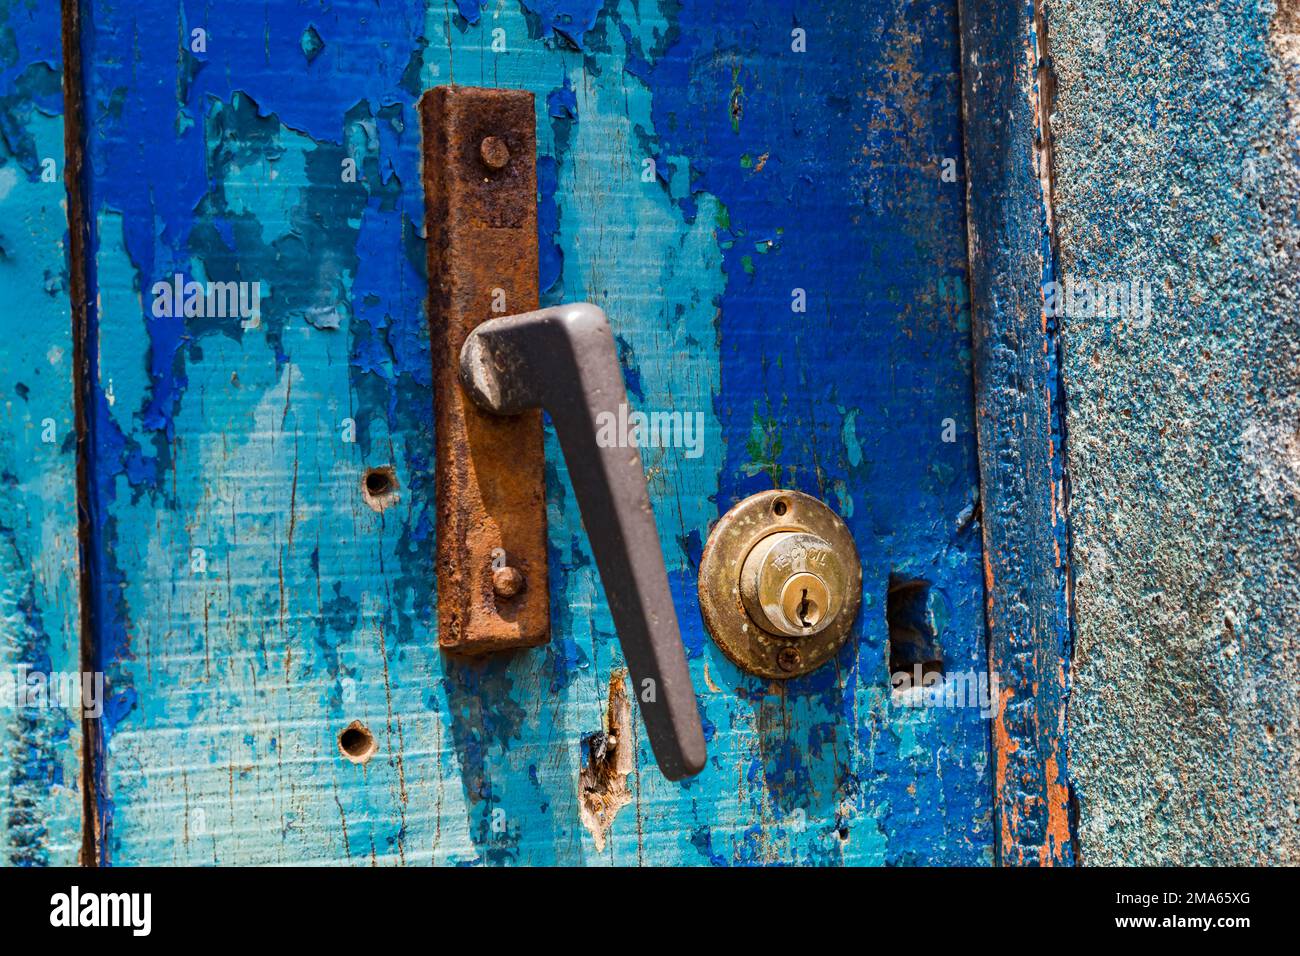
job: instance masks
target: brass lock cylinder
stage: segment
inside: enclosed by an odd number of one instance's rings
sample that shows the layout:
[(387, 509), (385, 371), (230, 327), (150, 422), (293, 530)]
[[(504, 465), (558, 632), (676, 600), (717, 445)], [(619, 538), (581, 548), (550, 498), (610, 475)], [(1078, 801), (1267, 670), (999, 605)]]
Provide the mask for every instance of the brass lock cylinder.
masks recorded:
[(774, 633), (791, 637), (811, 636), (825, 629), (834, 619), (840, 610), (845, 583), (842, 565), (829, 543), (815, 534), (793, 531), (778, 531), (760, 540), (750, 551), (743, 563), (740, 576), (740, 593), (748, 615), (761, 627)]
[(861, 602), (861, 566), (852, 537), (843, 521), (821, 501), (795, 491), (778, 490), (757, 494), (739, 503), (715, 525), (703, 553), (698, 584), (703, 618), (712, 637), (729, 659), (750, 673), (773, 678), (788, 678), (809, 672), (829, 660), (848, 637)]

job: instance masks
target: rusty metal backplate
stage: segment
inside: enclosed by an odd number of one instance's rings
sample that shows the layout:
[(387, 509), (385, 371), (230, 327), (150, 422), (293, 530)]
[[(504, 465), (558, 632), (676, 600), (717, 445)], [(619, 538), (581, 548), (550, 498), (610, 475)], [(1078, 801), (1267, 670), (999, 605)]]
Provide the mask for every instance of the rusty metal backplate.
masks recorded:
[(543, 435), (540, 410), (500, 417), (480, 410), (463, 391), (458, 374), (460, 353), (466, 337), (476, 326), (490, 318), (537, 309), (538, 293), (534, 100), (527, 91), (443, 86), (427, 90), (420, 103), (429, 278), (428, 319), (430, 326), (435, 401), (438, 615), (440, 647), (449, 652), (473, 654), (544, 644), (549, 637)]
[[(756, 494), (735, 505), (715, 525), (703, 551), (697, 584), (704, 624), (717, 645), (732, 662), (749, 673), (773, 679), (787, 679), (810, 672), (830, 660), (849, 637), (861, 603), (862, 570), (851, 533), (841, 519), (820, 500), (797, 491), (777, 489)], [(741, 592), (741, 572), (746, 558), (759, 542), (776, 532), (804, 532), (821, 538), (840, 556), (845, 568), (844, 594), (833, 621), (822, 630), (808, 635), (791, 637), (773, 633), (759, 626), (747, 611)]]

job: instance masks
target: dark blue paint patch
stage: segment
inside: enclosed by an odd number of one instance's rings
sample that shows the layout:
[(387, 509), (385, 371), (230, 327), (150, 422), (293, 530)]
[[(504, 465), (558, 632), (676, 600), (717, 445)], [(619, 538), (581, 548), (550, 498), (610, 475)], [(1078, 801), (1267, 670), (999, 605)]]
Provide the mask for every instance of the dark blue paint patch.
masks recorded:
[(547, 107), (549, 116), (556, 119), (562, 119), (576, 121), (578, 117), (576, 94), (571, 85), (567, 74), (563, 82), (563, 86), (547, 94)]
[(625, 336), (616, 335), (615, 339), (617, 354), (622, 370), (628, 394), (640, 401), (644, 401), (644, 392), (642, 382), (641, 373), (637, 365), (632, 344)]
[(625, 72), (637, 78), (647, 85), (650, 85), (651, 66), (643, 53), (639, 39), (633, 36), (630, 28), (624, 23), (618, 23), (620, 33), (628, 50), (628, 54), (624, 66)]
[(327, 671), (332, 674), (339, 674), (339, 662), (337, 649), (340, 642), (352, 634), (357, 625), (360, 609), (358, 603), (343, 591), (343, 582), (335, 581), (332, 585), (333, 596), (321, 603), (316, 622), (316, 643), (325, 661)]
[(456, 7), (458, 13), (465, 21), (471, 25), (477, 25), (480, 20), (482, 7), (486, 4), (486, 0), (455, 0)]
[[(546, 297), (557, 285), (563, 270), (563, 253), (556, 239), (560, 224), (560, 212), (556, 197), (558, 185), (558, 167), (555, 158), (542, 156), (537, 159), (536, 171), (539, 197), (538, 205), (539, 261), (539, 288), (541, 296)], [(558, 304), (553, 300), (544, 299), (542, 305)]]
[(585, 36), (595, 25), (599, 13), (604, 5), (603, 0), (522, 0), (522, 5), (540, 19), (544, 36), (560, 36), (578, 50), (582, 50)]
[(690, 844), (711, 866), (720, 867), (729, 866), (729, 861), (714, 850), (711, 829), (704, 824), (692, 830), (689, 840)]
[(690, 568), (679, 570), (670, 570), (668, 574), (670, 590), (673, 596), (674, 606), (678, 608), (679, 628), (689, 661), (704, 656), (706, 646), (711, 640), (704, 628), (698, 609), (697, 573)]
[[(552, 634), (548, 647), (549, 663), (551, 673), (550, 692), (555, 695), (567, 688), (580, 673), (591, 666), (590, 658), (573, 636), (579, 631), (575, 625), (574, 611), (568, 598), (577, 576), (592, 574), (592, 560), (579, 540), (571, 538), (567, 554), (548, 542), (548, 559), (550, 570), (550, 591)], [(553, 482), (558, 483), (558, 477), (549, 461), (546, 467), (548, 486)], [(548, 500), (553, 500), (548, 487)]]

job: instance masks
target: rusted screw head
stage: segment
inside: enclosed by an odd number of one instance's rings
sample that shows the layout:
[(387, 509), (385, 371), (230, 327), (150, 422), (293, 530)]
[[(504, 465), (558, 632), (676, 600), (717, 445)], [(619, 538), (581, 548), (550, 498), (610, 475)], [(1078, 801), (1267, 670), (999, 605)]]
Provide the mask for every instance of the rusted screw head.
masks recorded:
[(777, 662), (780, 667), (783, 671), (790, 672), (798, 670), (801, 665), (801, 656), (798, 650), (793, 647), (786, 647), (779, 652)]
[(481, 159), (488, 168), (495, 170), (501, 170), (508, 164), (510, 157), (509, 149), (504, 141), (498, 137), (489, 135), (482, 140), (479, 149)]
[(494, 569), (493, 574), (493, 588), (496, 595), (502, 598), (510, 598), (515, 596), (523, 590), (525, 583), (524, 577), (520, 571), (513, 567), (508, 566)]

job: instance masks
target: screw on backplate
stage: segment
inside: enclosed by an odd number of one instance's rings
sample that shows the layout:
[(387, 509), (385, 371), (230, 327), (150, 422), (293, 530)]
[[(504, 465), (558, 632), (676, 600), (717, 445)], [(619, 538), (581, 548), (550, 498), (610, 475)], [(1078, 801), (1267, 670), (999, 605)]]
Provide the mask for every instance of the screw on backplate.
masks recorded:
[(786, 647), (779, 652), (777, 662), (783, 671), (792, 672), (798, 669), (801, 665), (801, 656), (798, 650), (793, 647)]
[(498, 137), (490, 135), (481, 140), (479, 151), (481, 159), (488, 168), (495, 170), (501, 170), (508, 164), (510, 157), (509, 149), (504, 141)]
[(505, 566), (493, 570), (493, 588), (496, 595), (502, 598), (512, 598), (523, 590), (525, 583), (524, 577), (520, 571), (513, 567)]

